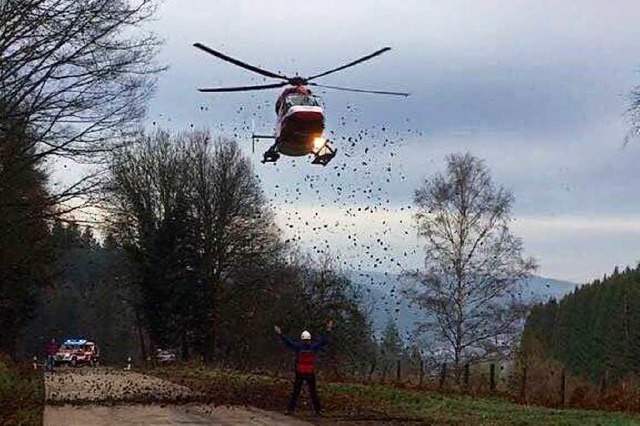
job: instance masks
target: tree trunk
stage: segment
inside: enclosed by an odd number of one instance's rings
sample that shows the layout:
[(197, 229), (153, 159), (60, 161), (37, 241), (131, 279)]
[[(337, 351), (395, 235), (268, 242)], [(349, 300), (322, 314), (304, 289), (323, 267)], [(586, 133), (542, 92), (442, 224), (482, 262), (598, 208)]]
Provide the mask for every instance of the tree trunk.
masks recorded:
[(185, 333), (182, 334), (181, 343), (181, 361), (188, 361), (189, 359), (189, 347), (186, 335)]
[(144, 335), (143, 333), (141, 317), (138, 309), (135, 309), (136, 326), (138, 335), (140, 350), (141, 357), (143, 362), (147, 360), (147, 351), (144, 339)]
[(495, 364), (491, 362), (490, 367), (490, 389), (491, 393), (494, 393), (496, 389), (496, 371)]
[(368, 381), (370, 382), (375, 371), (377, 366), (377, 361), (374, 357), (374, 359), (371, 365), (368, 376)]
[(440, 375), (439, 385), (439, 389), (443, 389), (444, 388), (447, 374), (447, 366), (446, 362), (442, 364), (442, 367)]

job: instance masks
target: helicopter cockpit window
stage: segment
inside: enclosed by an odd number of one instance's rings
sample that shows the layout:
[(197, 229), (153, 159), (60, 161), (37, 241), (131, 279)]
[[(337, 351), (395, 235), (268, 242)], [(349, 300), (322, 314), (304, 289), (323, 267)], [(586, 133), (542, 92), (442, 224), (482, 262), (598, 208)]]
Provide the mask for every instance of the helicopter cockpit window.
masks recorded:
[(287, 109), (292, 106), (321, 106), (319, 100), (316, 96), (310, 95), (292, 95), (287, 97)]

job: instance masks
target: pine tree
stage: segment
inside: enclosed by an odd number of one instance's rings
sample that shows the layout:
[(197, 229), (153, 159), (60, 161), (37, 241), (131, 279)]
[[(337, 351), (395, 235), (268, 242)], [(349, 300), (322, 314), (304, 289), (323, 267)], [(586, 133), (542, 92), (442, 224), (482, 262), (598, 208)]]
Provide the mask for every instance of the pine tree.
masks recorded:
[(597, 382), (606, 374), (609, 379), (618, 380), (639, 371), (637, 360), (640, 356), (640, 268), (632, 269), (628, 267), (621, 272), (619, 268), (615, 267), (612, 274), (582, 286), (564, 297), (558, 303), (553, 299), (544, 304), (533, 307), (527, 319), (523, 335), (522, 346), (526, 347), (534, 339), (540, 341), (547, 355), (559, 360), (573, 373)]
[(394, 370), (395, 365), (402, 357), (404, 350), (404, 343), (400, 336), (396, 322), (391, 318), (389, 318), (383, 332), (380, 348), (381, 352), (380, 354), (381, 366), (383, 373), (383, 377), (385, 377)]

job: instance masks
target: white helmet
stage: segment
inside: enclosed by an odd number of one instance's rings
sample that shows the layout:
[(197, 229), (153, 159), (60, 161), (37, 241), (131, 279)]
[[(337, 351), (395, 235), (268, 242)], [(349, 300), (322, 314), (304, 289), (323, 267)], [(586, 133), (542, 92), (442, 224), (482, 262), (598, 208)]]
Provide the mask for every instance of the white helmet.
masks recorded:
[(301, 340), (311, 340), (311, 336), (310, 332), (309, 332), (305, 330), (301, 334)]

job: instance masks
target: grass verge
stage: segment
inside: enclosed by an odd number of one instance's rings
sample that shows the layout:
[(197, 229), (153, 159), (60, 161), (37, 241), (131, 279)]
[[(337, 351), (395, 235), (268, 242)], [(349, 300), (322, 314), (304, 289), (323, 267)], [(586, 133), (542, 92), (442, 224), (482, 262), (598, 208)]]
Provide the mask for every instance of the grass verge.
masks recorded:
[(0, 354), (0, 425), (42, 425), (44, 408), (44, 384), (41, 370), (35, 371), (31, 368), (14, 363), (9, 357)]
[[(342, 383), (324, 383), (320, 382), (319, 391), (326, 414), (321, 420), (312, 419), (315, 424), (417, 424), (492, 425), (640, 425), (640, 417), (634, 414), (611, 412), (554, 409), (521, 405), (499, 398), (480, 398), (398, 388), (388, 385), (373, 385)], [(291, 380), (205, 368), (200, 366), (173, 366), (148, 370), (147, 373), (187, 386), (206, 395), (210, 401), (218, 405), (249, 405), (268, 410), (283, 411), (291, 389)], [(303, 413), (309, 411), (308, 398), (303, 395), (301, 402), (302, 417), (308, 417)]]

